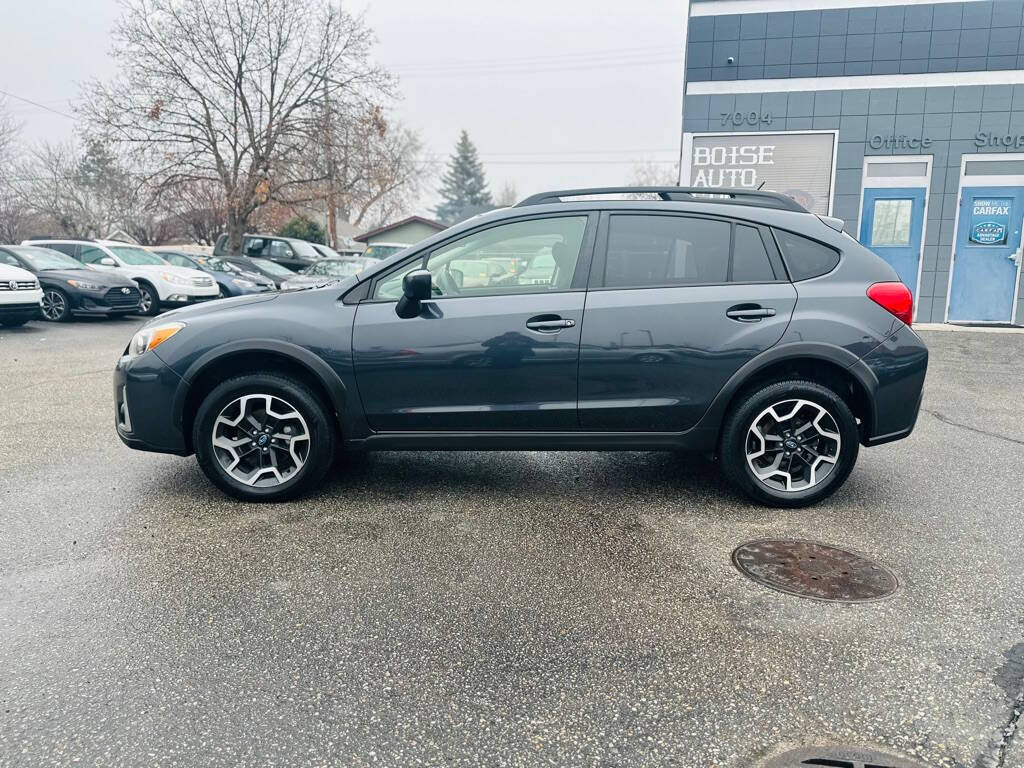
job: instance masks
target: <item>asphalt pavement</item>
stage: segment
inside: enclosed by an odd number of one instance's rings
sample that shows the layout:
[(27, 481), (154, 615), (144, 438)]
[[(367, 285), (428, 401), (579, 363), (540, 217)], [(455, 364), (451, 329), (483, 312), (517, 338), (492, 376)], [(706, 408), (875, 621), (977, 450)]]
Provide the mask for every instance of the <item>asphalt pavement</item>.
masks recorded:
[[(923, 411), (911, 439), (863, 451), (851, 478), (831, 500), (808, 510), (773, 510), (749, 504), (704, 460), (661, 453), (384, 453), (345, 460), (321, 492), (289, 504), (257, 505), (232, 502), (209, 485), (192, 459), (132, 452), (114, 434), (110, 372), (137, 324), (135, 320), (0, 328), (0, 766), (241, 765), (434, 765), (757, 766), (769, 755), (800, 744), (876, 746), (934, 767), (1024, 766), (1024, 745), (1009, 738), (1024, 689), (1024, 501), (1024, 334), (927, 332), (932, 355)], [(901, 589), (887, 600), (855, 606), (818, 602), (771, 591), (744, 578), (729, 561), (735, 546), (764, 536), (811, 539), (869, 554), (897, 574)]]

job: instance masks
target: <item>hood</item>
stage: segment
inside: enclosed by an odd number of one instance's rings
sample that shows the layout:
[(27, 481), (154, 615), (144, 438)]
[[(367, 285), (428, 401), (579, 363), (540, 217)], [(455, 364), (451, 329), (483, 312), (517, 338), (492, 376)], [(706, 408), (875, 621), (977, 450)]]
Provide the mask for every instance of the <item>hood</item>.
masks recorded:
[(10, 266), (5, 264), (0, 264), (0, 279), (6, 282), (11, 280), (22, 281), (34, 281), (37, 279), (35, 274), (19, 267)]
[(275, 300), (280, 294), (269, 292), (268, 293), (252, 294), (229, 298), (219, 299), (189, 306), (163, 313), (148, 324), (158, 324), (169, 318), (187, 323), (190, 318), (194, 318), (255, 303)]
[(135, 287), (135, 282), (112, 269), (106, 270), (78, 269), (70, 269), (68, 270), (42, 270), (37, 274), (40, 279), (52, 278), (64, 281), (71, 280), (80, 280), (95, 283), (107, 287)]

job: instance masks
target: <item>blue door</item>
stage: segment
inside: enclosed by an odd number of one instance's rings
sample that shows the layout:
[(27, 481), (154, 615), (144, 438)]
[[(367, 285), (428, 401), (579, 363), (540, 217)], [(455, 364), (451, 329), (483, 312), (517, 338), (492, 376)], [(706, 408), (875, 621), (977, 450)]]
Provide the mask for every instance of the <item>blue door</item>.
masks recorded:
[(1011, 323), (1013, 302), (1019, 267), (1022, 221), (1024, 217), (1024, 187), (966, 187), (962, 189), (955, 247), (948, 313), (949, 322), (982, 322)]
[(901, 280), (911, 290), (916, 308), (918, 295), (918, 279), (922, 245), (925, 202), (925, 189), (921, 187), (905, 188), (865, 188), (859, 240), (893, 267)]

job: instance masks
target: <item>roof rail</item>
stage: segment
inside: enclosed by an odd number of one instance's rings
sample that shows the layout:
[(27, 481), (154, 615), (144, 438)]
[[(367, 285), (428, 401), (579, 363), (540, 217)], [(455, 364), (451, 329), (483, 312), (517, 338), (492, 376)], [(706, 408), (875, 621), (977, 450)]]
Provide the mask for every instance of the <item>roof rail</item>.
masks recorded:
[(625, 186), (623, 187), (606, 187), (557, 190), (534, 194), (521, 201), (516, 207), (563, 202), (562, 198), (569, 197), (615, 194), (633, 194), (637, 193), (656, 194), (664, 201), (679, 201), (758, 206), (807, 213), (807, 209), (788, 196), (777, 192), (737, 188)]

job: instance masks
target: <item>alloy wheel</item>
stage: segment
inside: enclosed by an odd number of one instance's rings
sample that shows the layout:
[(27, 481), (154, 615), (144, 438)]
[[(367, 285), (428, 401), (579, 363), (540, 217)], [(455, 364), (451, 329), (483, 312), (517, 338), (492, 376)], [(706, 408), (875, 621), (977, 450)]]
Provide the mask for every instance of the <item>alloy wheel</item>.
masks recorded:
[(836, 467), (840, 454), (841, 440), (836, 420), (823, 406), (805, 399), (791, 399), (776, 403), (765, 409), (754, 419), (747, 433), (745, 449), (748, 466), (758, 480), (772, 490), (789, 492), (806, 490), (823, 482)]
[(293, 478), (305, 464), (309, 457), (311, 445), (310, 433), (305, 420), (296, 408), (278, 395), (260, 394), (245, 395), (234, 399), (223, 408), (216, 419), (212, 432), (213, 452), (225, 473), (244, 485), (265, 488), (279, 485)]
[(55, 290), (45, 291), (42, 298), (41, 307), (41, 311), (45, 319), (52, 321), (58, 321), (64, 316), (67, 309), (66, 301), (61, 293)]
[(140, 290), (140, 295), (139, 308), (142, 313), (148, 315), (151, 311), (153, 306), (154, 298), (147, 288), (143, 287)]

